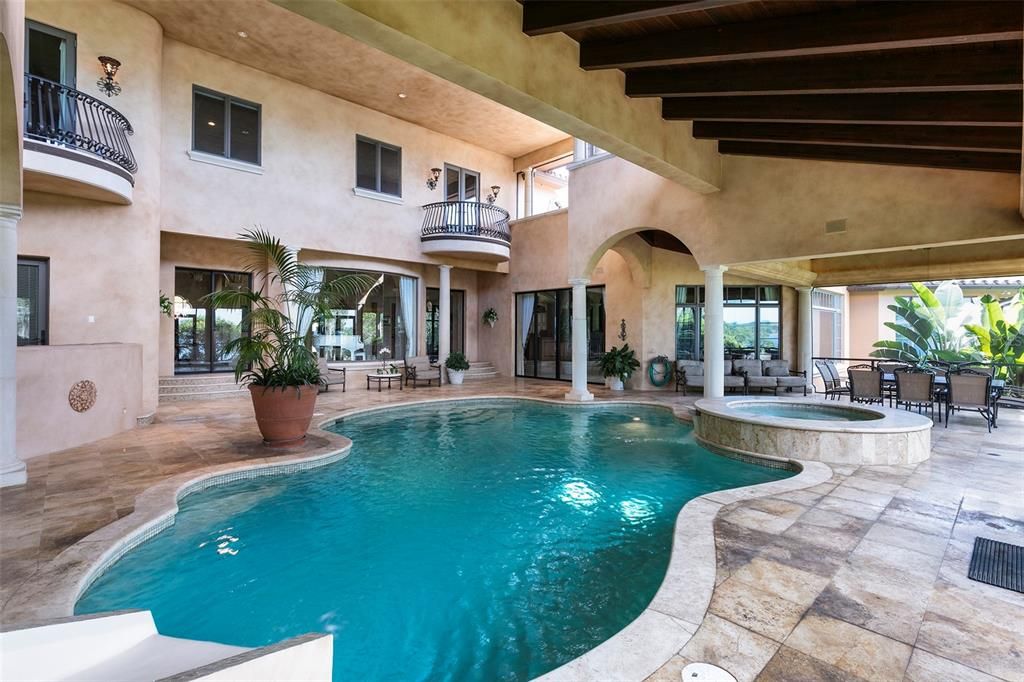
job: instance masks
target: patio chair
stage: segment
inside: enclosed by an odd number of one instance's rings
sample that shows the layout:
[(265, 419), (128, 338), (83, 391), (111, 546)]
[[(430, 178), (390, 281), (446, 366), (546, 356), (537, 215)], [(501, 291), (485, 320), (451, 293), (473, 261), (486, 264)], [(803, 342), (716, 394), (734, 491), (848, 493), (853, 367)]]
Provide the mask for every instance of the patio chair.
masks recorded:
[(929, 371), (908, 367), (895, 370), (895, 401), (896, 407), (904, 406), (909, 411), (915, 406), (920, 414), (926, 406), (930, 411), (930, 415), (933, 421), (935, 417), (935, 374)]
[(429, 387), (435, 382), (439, 387), (441, 384), (441, 369), (440, 365), (432, 363), (428, 356), (415, 356), (405, 360), (405, 382), (406, 386), (412, 385), (413, 389), (419, 385), (424, 384)]
[(342, 392), (345, 392), (347, 372), (345, 368), (330, 368), (325, 357), (318, 358), (318, 365), (320, 376), (320, 387), (319, 392), (327, 392), (330, 386), (340, 384), (342, 388)]
[(775, 377), (765, 375), (763, 369), (762, 360), (733, 360), (734, 373), (740, 373), (746, 377), (746, 387), (748, 394), (752, 388), (757, 388), (759, 392), (763, 392), (765, 388), (770, 388), (774, 392), (777, 386), (777, 381)]
[(882, 372), (868, 365), (855, 365), (848, 368), (849, 385), (851, 402), (884, 404), (884, 395), (882, 383)]
[(948, 428), (950, 413), (959, 410), (968, 410), (977, 411), (985, 418), (989, 433), (995, 421), (994, 403), (991, 385), (992, 379), (990, 374), (969, 369), (963, 369), (950, 374), (947, 379), (947, 396), (945, 414), (945, 427)]
[(839, 400), (842, 396), (851, 394), (849, 385), (844, 383), (838, 369), (832, 360), (827, 360), (824, 364), (830, 378), (831, 387), (826, 386), (826, 399), (834, 399)]

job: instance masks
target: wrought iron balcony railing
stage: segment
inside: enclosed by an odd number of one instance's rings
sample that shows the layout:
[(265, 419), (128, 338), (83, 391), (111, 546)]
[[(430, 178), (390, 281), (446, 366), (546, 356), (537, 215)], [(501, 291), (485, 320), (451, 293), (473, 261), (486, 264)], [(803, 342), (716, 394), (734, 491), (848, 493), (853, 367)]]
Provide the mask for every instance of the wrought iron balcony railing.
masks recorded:
[(58, 144), (88, 152), (113, 163), (134, 174), (138, 167), (127, 138), (134, 132), (127, 118), (114, 108), (89, 95), (62, 84), (35, 76), (26, 74), (25, 89), (25, 133), (28, 138)]
[(510, 244), (511, 236), (509, 223), (510, 217), (508, 212), (499, 206), (473, 201), (447, 201), (429, 204), (424, 206), (425, 213), (421, 236), (425, 238), (447, 236), (455, 238), (465, 237), (474, 238), (482, 237)]

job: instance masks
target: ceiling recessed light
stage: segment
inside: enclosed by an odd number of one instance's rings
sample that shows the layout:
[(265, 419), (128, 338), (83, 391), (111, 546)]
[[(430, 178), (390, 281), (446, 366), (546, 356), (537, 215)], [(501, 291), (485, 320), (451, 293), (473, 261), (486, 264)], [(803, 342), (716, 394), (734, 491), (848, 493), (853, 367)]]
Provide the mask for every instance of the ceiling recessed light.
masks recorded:
[(403, 99), (407, 98), (407, 94), (403, 92), (398, 93), (398, 95), (399, 98)]
[(216, 126), (216, 125), (215, 121), (211, 121), (213, 120), (207, 122), (207, 125), (212, 127)]
[(243, 31), (238, 31), (237, 34), (240, 38), (247, 38), (249, 37), (247, 32)]

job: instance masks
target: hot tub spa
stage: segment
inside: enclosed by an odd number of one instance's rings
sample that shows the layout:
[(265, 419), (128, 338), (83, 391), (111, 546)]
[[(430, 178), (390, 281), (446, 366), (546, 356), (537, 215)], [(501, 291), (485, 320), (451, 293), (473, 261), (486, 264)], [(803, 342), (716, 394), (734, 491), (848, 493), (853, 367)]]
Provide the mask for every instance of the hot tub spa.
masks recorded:
[(772, 457), (804, 459), (840, 464), (885, 465), (919, 463), (930, 456), (931, 419), (917, 413), (871, 405), (835, 405), (809, 399), (732, 397), (717, 399), (701, 399), (696, 402), (695, 436), (707, 446)]

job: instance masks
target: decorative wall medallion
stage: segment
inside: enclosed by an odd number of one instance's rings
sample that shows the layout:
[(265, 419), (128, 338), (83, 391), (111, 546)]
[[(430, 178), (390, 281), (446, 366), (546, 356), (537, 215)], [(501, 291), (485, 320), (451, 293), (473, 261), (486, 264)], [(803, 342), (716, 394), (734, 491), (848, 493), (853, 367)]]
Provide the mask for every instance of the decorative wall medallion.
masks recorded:
[(80, 380), (71, 387), (68, 397), (68, 401), (71, 408), (77, 412), (85, 412), (95, 405), (97, 394), (97, 388), (94, 382), (90, 380)]

